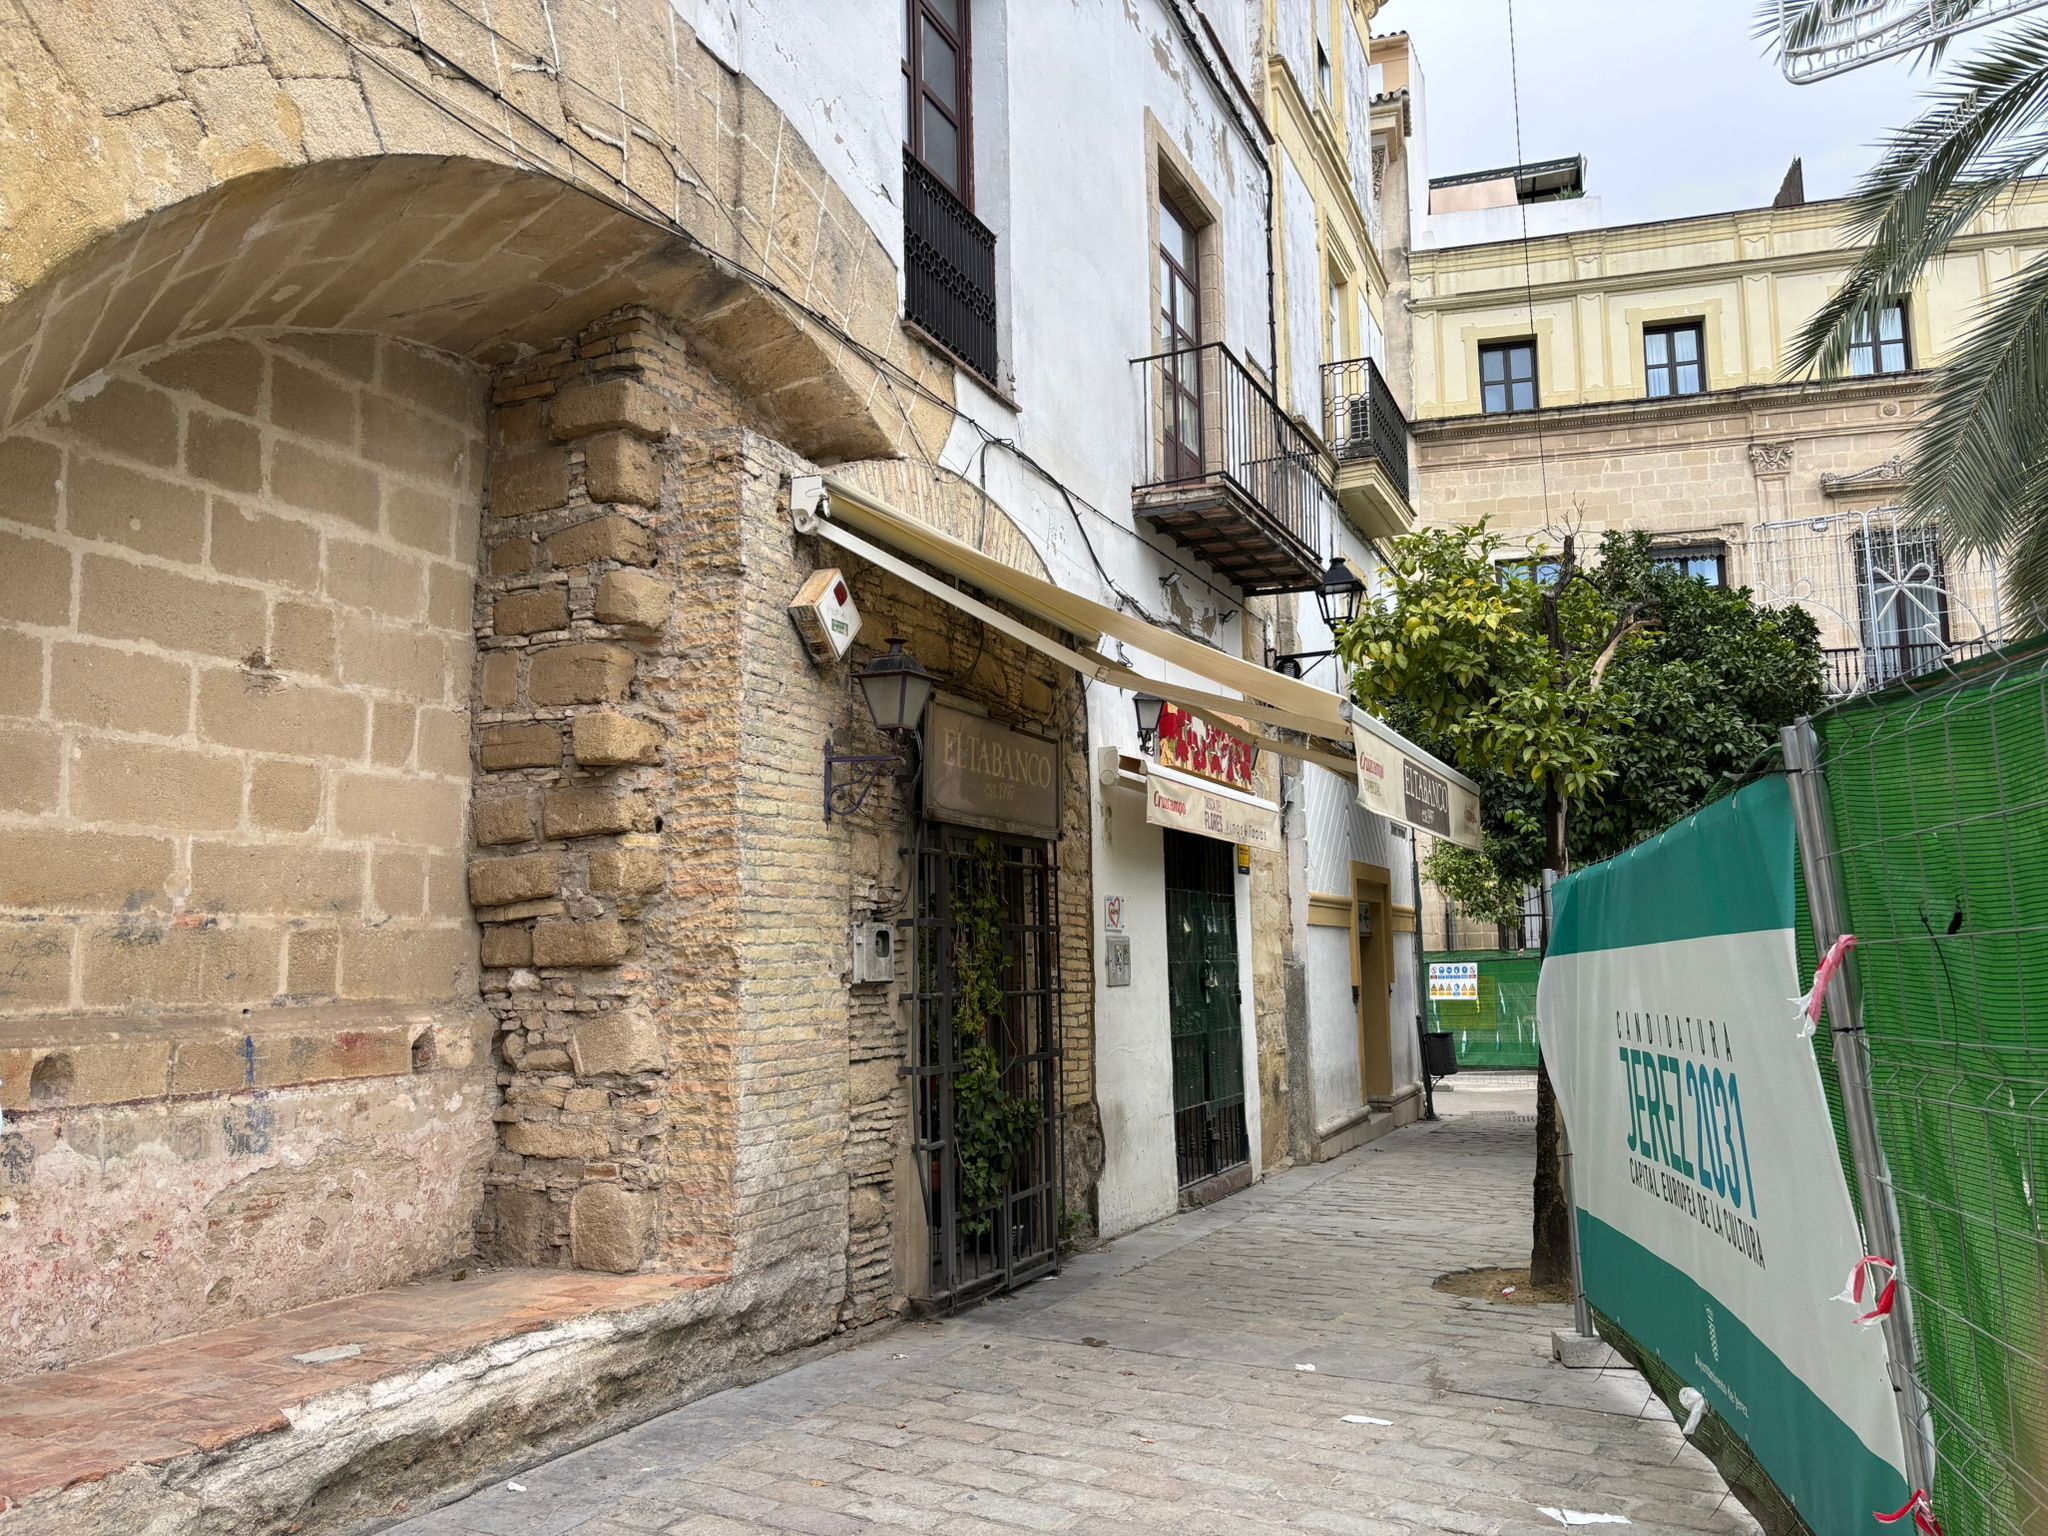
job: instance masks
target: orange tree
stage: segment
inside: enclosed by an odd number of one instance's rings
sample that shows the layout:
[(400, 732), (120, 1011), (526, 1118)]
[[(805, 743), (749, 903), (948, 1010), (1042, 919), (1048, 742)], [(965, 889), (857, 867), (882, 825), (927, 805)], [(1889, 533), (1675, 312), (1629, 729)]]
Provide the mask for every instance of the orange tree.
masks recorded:
[[(1716, 587), (1657, 564), (1646, 534), (1608, 534), (1588, 563), (1569, 534), (1556, 554), (1502, 560), (1502, 541), (1481, 525), (1420, 532), (1394, 542), (1382, 597), (1341, 633), (1338, 644), (1356, 702), (1480, 783), (1484, 844), (1477, 852), (1439, 843), (1424, 872), (1479, 917), (1506, 917), (1544, 873), (1618, 853), (1710, 800), (1775, 744), (1778, 727), (1821, 706), (1824, 663), (1813, 618), (1800, 608), (1760, 608), (1745, 590)], [(1568, 1215), (1559, 1170), (1554, 1098), (1539, 1060), (1538, 1143), (1531, 1269), (1533, 1284), (1556, 1283), (1568, 1274)]]

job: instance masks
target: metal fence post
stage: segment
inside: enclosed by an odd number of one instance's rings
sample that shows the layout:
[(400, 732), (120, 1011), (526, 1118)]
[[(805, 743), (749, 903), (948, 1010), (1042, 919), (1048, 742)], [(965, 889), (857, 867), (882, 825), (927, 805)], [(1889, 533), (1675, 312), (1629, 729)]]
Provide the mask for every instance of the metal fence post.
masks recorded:
[[(1889, 1168), (1877, 1127), (1859, 983), (1853, 950), (1830, 982), (1825, 1003), (1855, 1177), (1860, 1196), (1868, 1252), (1893, 1260), (1906, 1280)], [(1807, 717), (1781, 729), (1781, 741), (1790, 782), (1798, 844), (1817, 949), (1823, 955), (1847, 929), (1846, 907), (1838, 868), (1825, 778), (1820, 768), (1817, 737)], [(1895, 1305), (1883, 1324), (1909, 1479), (1913, 1487), (1932, 1490), (1935, 1457), (1917, 1377), (1910, 1285), (1900, 1284)]]

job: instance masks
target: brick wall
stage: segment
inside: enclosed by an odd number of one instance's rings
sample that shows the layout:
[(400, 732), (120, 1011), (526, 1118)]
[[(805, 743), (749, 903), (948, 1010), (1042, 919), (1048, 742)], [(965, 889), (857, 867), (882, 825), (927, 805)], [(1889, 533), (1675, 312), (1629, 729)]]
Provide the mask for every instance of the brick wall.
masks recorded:
[(302, 334), (209, 343), (163, 354), (82, 386), (0, 444), (0, 942), (0, 1014), (373, 998), (424, 1000), (454, 997), (472, 986), (474, 946), (461, 886), (474, 513), (481, 472), (481, 385), (461, 366), (376, 338)]
[[(854, 914), (905, 912), (909, 832), (888, 788), (857, 818), (823, 821), (822, 746), (873, 737), (846, 666), (816, 669), (803, 654), (785, 605), (816, 564), (844, 563), (790, 531), (786, 478), (811, 467), (765, 433), (656, 315), (629, 309), (502, 373), (495, 383), (486, 567), (479, 603), (474, 898), (484, 925), (484, 998), (499, 1024), (504, 1133), (484, 1218), (485, 1251), (503, 1259), (621, 1269), (648, 1266), (719, 1276), (795, 1275), (854, 1322), (880, 1313), (901, 1293), (895, 1254), (900, 1220), (923, 1223), (921, 1207), (897, 1199), (908, 1129), (902, 1016), (891, 989), (849, 987), (849, 923)], [(1017, 721), (1070, 726), (1068, 805), (1076, 833), (1061, 850), (1070, 930), (1069, 1033), (1088, 1039), (1086, 787), (1076, 682), (927, 597), (855, 570), (867, 641), (900, 631), (948, 687)], [(1088, 1056), (1081, 1050), (1071, 1090), (1086, 1104)]]

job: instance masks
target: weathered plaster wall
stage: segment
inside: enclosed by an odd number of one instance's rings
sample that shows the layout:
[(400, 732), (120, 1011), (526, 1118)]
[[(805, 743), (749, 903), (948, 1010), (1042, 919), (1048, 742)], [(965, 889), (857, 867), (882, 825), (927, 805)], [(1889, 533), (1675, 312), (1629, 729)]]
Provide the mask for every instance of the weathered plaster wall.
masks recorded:
[(113, 1351), (410, 1279), (466, 1256), (486, 1158), (494, 1140), (489, 1110), (496, 1094), (473, 1009), (373, 1006), (344, 1009), (281, 1009), (221, 1016), (0, 1021), (7, 1129), (0, 1137), (0, 1288), (11, 1348), (0, 1362), (0, 1376), (78, 1363)]

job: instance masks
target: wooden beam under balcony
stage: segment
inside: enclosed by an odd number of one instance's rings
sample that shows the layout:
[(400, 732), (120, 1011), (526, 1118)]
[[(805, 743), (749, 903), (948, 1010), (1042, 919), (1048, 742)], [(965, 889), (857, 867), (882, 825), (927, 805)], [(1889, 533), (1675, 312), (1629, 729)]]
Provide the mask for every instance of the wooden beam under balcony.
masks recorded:
[(1143, 407), (1132, 516), (1189, 549), (1250, 596), (1315, 588), (1323, 572), (1333, 498), (1322, 451), (1239, 360), (1219, 344), (1210, 343), (1135, 360), (1142, 382)]

